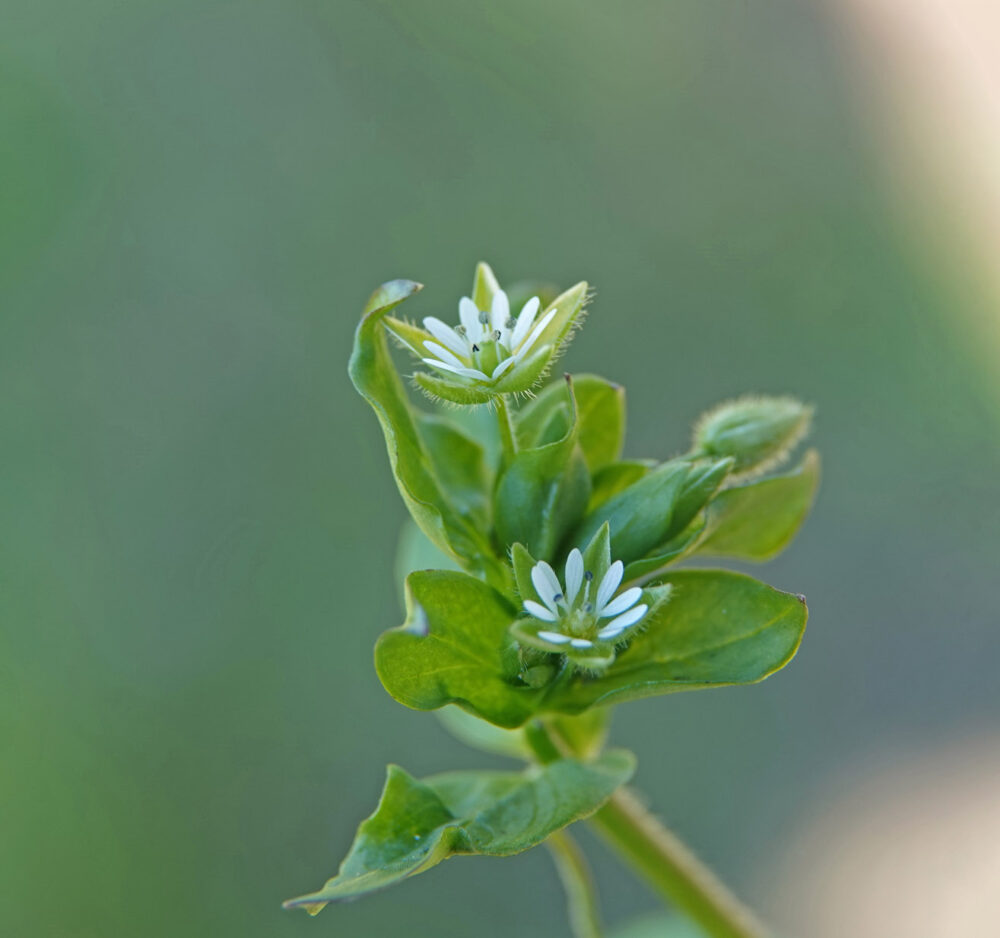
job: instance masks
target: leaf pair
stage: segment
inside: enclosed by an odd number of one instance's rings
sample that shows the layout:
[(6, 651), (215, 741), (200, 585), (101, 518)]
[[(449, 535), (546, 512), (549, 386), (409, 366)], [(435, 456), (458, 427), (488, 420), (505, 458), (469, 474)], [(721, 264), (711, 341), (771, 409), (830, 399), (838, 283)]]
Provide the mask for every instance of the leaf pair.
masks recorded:
[(285, 902), (286, 908), (303, 907), (315, 915), (326, 903), (356, 897), (388, 886), (429, 869), (448, 857), (459, 854), (509, 856), (536, 846), (554, 832), (595, 812), (635, 771), (635, 756), (624, 750), (610, 750), (589, 763), (568, 757), (519, 773), (507, 772), (463, 771), (444, 773), (419, 781), (397, 766), (389, 766), (385, 786), (376, 812), (359, 826), (353, 845), (335, 877), (316, 892)]
[(773, 589), (747, 576), (726, 571), (682, 570), (658, 579), (654, 585), (672, 587), (672, 599), (649, 614), (642, 631), (603, 673), (590, 676), (568, 673), (545, 687), (532, 687), (519, 672), (520, 659), (508, 629), (518, 612), (507, 599), (490, 586), (460, 572), (416, 571), (407, 578), (407, 619), (403, 626), (384, 633), (376, 643), (375, 664), (382, 683), (396, 700), (417, 710), (434, 710), (452, 703), (502, 728), (520, 727), (536, 713), (579, 713), (593, 706), (692, 689), (758, 682), (783, 666), (796, 651), (805, 627), (807, 611), (802, 598)]

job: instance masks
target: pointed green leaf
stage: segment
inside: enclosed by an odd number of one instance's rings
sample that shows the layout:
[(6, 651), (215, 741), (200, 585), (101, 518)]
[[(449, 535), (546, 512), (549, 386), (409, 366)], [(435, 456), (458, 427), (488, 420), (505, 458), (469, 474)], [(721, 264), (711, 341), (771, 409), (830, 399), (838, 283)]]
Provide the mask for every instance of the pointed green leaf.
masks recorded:
[(374, 409), (382, 427), (393, 472), (400, 492), (413, 518), (434, 544), (469, 569), (476, 559), (490, 553), (490, 547), (472, 519), (465, 517), (461, 508), (454, 503), (419, 430), (416, 416), (390, 358), (382, 321), (391, 310), (422, 288), (412, 281), (398, 280), (384, 284), (371, 296), (357, 330), (349, 371), (355, 387)]
[[(578, 439), (589, 470), (593, 473), (620, 458), (625, 432), (625, 395), (624, 388), (596, 375), (573, 375), (573, 388), (577, 403)], [(523, 407), (517, 415), (517, 430), (519, 440), (524, 447), (535, 447), (552, 442), (564, 436), (568, 430), (572, 416), (560, 382), (553, 382), (541, 391), (536, 398)]]
[(743, 574), (712, 570), (688, 570), (672, 573), (657, 582), (674, 586), (671, 600), (643, 620), (644, 629), (618, 657), (614, 664), (598, 677), (575, 676), (572, 681), (556, 685), (543, 704), (544, 709), (575, 714), (597, 704), (604, 705), (659, 694), (760, 681), (785, 665), (796, 652), (806, 624), (807, 612), (804, 598), (774, 589)]
[(505, 856), (517, 854), (540, 844), (552, 833), (595, 812), (634, 773), (635, 757), (625, 750), (612, 750), (590, 763), (567, 758), (520, 773), (467, 771), (443, 773), (418, 782), (398, 766), (390, 766), (382, 796), (375, 813), (360, 825), (355, 840), (336, 877), (316, 892), (284, 903), (286, 908), (304, 907), (314, 915), (329, 902), (353, 898), (396, 883), (424, 871), (454, 854)]
[(534, 712), (540, 692), (525, 685), (518, 677), (518, 651), (507, 631), (517, 612), (506, 599), (490, 586), (466, 574), (444, 571), (417, 571), (406, 580), (407, 619), (402, 626), (382, 634), (375, 646), (376, 670), (386, 690), (400, 703), (417, 710), (434, 710), (453, 702), (497, 725), (511, 729), (524, 723)]
[[(577, 441), (577, 424), (574, 419), (561, 439), (536, 448), (520, 450), (501, 473), (494, 498), (494, 514), (496, 530), (502, 544), (522, 543), (535, 558), (550, 560), (563, 536), (578, 522), (586, 507), (590, 489), (590, 477)], [(573, 411), (574, 403), (571, 383), (564, 388), (569, 408)]]
[(656, 462), (647, 460), (630, 460), (610, 464), (597, 471), (593, 476), (591, 496), (588, 505), (588, 514), (592, 513), (611, 498), (646, 476), (656, 467)]
[(758, 561), (768, 560), (782, 551), (794, 537), (810, 510), (819, 481), (819, 455), (813, 450), (807, 453), (799, 467), (786, 474), (727, 489), (712, 501), (707, 511), (706, 532), (696, 549), (696, 553)]
[(452, 504), (466, 520), (481, 530), (489, 530), (490, 496), (493, 489), (493, 477), (482, 447), (450, 420), (440, 415), (418, 414), (417, 427), (426, 452), (432, 462), (433, 470)]

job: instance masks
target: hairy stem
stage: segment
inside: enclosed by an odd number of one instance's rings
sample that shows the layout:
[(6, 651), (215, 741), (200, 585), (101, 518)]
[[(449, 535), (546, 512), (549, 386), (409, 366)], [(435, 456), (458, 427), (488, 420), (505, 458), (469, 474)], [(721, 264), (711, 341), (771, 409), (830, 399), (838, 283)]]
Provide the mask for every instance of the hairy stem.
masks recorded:
[(507, 395), (500, 395), (494, 398), (504, 462), (509, 462), (518, 450), (515, 428), (513, 422), (513, 417), (507, 401)]
[(642, 875), (654, 889), (699, 925), (713, 938), (765, 938), (769, 933), (748, 908), (692, 853), (690, 849), (649, 812), (629, 789), (621, 789), (588, 821), (634, 870)]
[(568, 916), (574, 938), (602, 938), (602, 929), (596, 891), (592, 875), (582, 850), (565, 829), (550, 835), (545, 842), (552, 855), (566, 894)]

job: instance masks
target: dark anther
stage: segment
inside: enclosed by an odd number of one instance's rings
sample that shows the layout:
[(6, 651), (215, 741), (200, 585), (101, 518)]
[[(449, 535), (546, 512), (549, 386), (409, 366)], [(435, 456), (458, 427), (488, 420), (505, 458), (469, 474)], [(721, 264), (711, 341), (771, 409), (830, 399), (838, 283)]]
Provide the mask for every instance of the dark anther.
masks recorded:
[(480, 350), (478, 345), (477, 344), (473, 344), (472, 349), (473, 352), (479, 352)]
[(494, 341), (499, 341), (499, 340), (501, 336), (501, 332), (498, 330), (494, 330), (493, 334), (492, 332), (492, 337)]
[(561, 593), (556, 593), (553, 597), (553, 601), (557, 602), (562, 600), (563, 598), (563, 594)]
[(464, 325), (459, 324), (454, 327), (454, 331), (461, 336), (465, 336), (467, 331)]
[(478, 317), (480, 323), (484, 325), (488, 323), (489, 319), (489, 313), (485, 311), (480, 311)]
[(584, 606), (584, 611), (588, 614), (593, 612), (594, 608), (593, 603), (587, 602)]
[(593, 579), (593, 575), (592, 571), (587, 570), (584, 574), (584, 578), (587, 582), (591, 582)]
[(512, 330), (516, 325), (516, 320), (511, 316), (506, 322), (504, 327), (509, 330)]

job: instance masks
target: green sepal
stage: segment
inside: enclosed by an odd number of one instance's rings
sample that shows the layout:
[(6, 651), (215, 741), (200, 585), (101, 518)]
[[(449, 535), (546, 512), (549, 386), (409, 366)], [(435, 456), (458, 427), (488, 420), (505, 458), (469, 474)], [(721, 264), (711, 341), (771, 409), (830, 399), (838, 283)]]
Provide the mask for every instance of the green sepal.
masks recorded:
[(580, 325), (584, 308), (588, 298), (588, 283), (581, 281), (560, 294), (551, 304), (539, 312), (537, 319), (539, 321), (554, 308), (557, 313), (536, 341), (540, 345), (551, 345), (555, 353), (559, 353), (573, 331)]
[(563, 536), (578, 523), (586, 508), (590, 491), (590, 476), (578, 444), (578, 422), (575, 418), (575, 402), (572, 383), (567, 381), (564, 392), (573, 417), (564, 435), (556, 441), (534, 448), (520, 450), (511, 458), (499, 477), (494, 496), (495, 528), (501, 544), (522, 543), (535, 558), (551, 560)]
[(301, 907), (316, 915), (327, 903), (354, 898), (394, 884), (426, 870), (454, 855), (514, 856), (543, 842), (549, 835), (595, 812), (620, 786), (628, 782), (635, 771), (635, 757), (626, 750), (610, 750), (589, 763), (567, 757), (523, 772), (465, 771), (443, 773), (418, 781), (398, 766), (389, 765), (385, 786), (375, 812), (359, 826), (353, 845), (335, 877), (316, 892), (285, 902), (285, 908)]
[(403, 625), (382, 634), (375, 645), (375, 668), (385, 689), (399, 702), (416, 710), (432, 710), (454, 703), (501, 727), (512, 728), (522, 725), (535, 711), (541, 692), (527, 685), (518, 675), (519, 655), (507, 629), (516, 616), (516, 610), (504, 596), (485, 583), (463, 573), (433, 570), (412, 572), (406, 581), (406, 619)]
[(648, 696), (760, 681), (784, 666), (795, 655), (805, 628), (808, 613), (803, 597), (778, 591), (748, 576), (727, 571), (707, 570), (684, 570), (666, 575), (658, 583), (673, 586), (672, 599), (643, 618), (643, 629), (605, 672), (598, 676), (577, 675), (571, 680), (555, 684), (543, 703), (543, 710), (577, 714), (592, 706), (614, 704)]
[(771, 559), (783, 550), (795, 536), (810, 510), (819, 481), (820, 467), (819, 454), (814, 450), (809, 450), (797, 468), (785, 474), (726, 489), (711, 502), (707, 510), (705, 531), (694, 553), (756, 561)]
[[(585, 374), (571, 376), (576, 403), (579, 443), (589, 470), (594, 473), (620, 458), (624, 440), (625, 424), (625, 392), (623, 387), (596, 375)], [(566, 434), (573, 416), (559, 382), (554, 382), (545, 388), (519, 411), (516, 419), (518, 439), (521, 446), (534, 447), (555, 441)]]
[(478, 559), (490, 554), (490, 548), (477, 526), (452, 499), (447, 486), (438, 475), (439, 464), (428, 450), (418, 420), (390, 358), (383, 323), (384, 317), (403, 301), (421, 289), (421, 285), (407, 280), (397, 280), (382, 285), (369, 300), (357, 330), (348, 372), (357, 390), (373, 408), (382, 427), (392, 470), (399, 490), (410, 513), (416, 522), (434, 544), (467, 569), (477, 570)]
[(413, 379), (417, 386), (433, 398), (439, 398), (456, 404), (469, 405), (488, 403), (499, 395), (511, 393), (516, 394), (528, 391), (542, 378), (550, 363), (553, 350), (551, 346), (540, 346), (506, 373), (494, 384), (471, 384), (457, 376), (453, 379), (437, 373), (419, 371), (414, 374)]
[(471, 298), (479, 310), (490, 310), (494, 295), (501, 290), (498, 280), (489, 264), (481, 261), (477, 264), (474, 276)]

